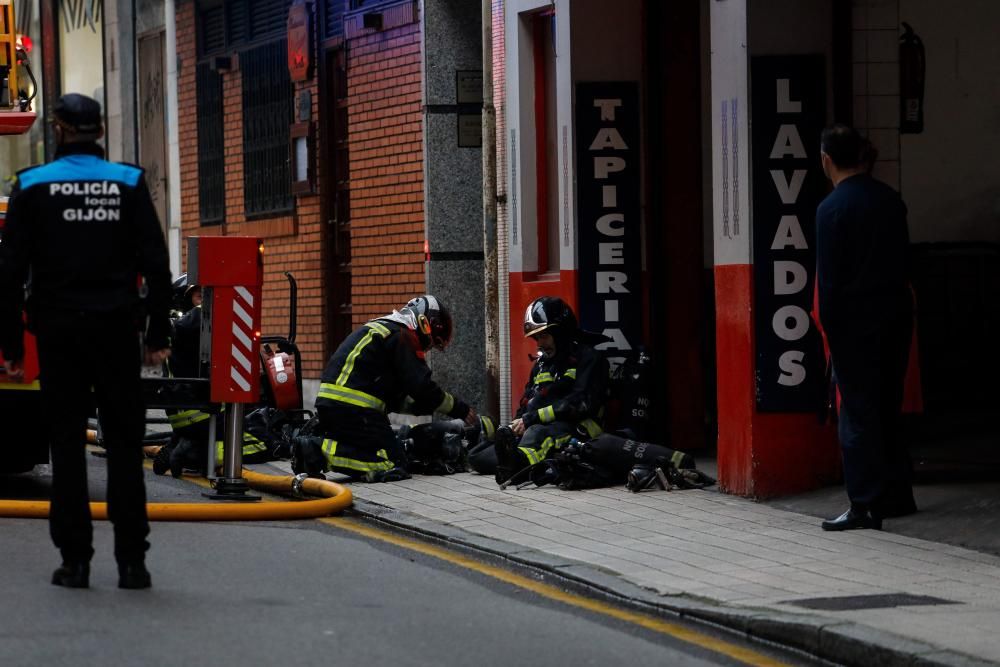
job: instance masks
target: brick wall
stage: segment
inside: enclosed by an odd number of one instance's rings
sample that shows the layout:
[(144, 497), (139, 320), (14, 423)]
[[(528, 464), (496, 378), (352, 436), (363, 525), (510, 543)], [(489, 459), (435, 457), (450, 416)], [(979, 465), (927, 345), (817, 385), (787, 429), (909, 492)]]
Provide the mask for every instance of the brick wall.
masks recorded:
[[(291, 270), (299, 284), (297, 343), (302, 354), (305, 379), (317, 379), (329, 353), (324, 336), (323, 277), (324, 248), (319, 194), (296, 197), (294, 215), (247, 221), (244, 212), (241, 81), (238, 56), (233, 56), (231, 69), (223, 74), (225, 157), (226, 170), (225, 221), (222, 225), (201, 226), (199, 220), (196, 96), (195, 89), (195, 68), (197, 57), (195, 37), (195, 2), (183, 2), (177, 6), (177, 41), (179, 72), (178, 98), (181, 177), (181, 226), (183, 238), (194, 235), (248, 235), (262, 237), (265, 245), (262, 332), (266, 335), (287, 335), (288, 329), (287, 282), (283, 272)], [(295, 84), (297, 97), (300, 91), (308, 89), (312, 94), (312, 116), (319, 144), (318, 76), (303, 84)], [(315, 168), (317, 189), (322, 182), (323, 165), (317, 161)]]
[(416, 22), (401, 27), (357, 37), (348, 41), (347, 65), (353, 322), (357, 325), (398, 307), (425, 289), (423, 247), (425, 235), (424, 206), (420, 25)]

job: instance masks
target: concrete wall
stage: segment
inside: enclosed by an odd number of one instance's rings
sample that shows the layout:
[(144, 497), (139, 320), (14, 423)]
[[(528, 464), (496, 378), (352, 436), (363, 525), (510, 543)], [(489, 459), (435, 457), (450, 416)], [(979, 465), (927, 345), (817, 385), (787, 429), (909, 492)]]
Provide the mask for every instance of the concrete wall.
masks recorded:
[(1000, 26), (1000, 3), (995, 0), (963, 0), (944, 4), (935, 0), (899, 0), (899, 18), (910, 24), (923, 41), (926, 50), (925, 127), (923, 134), (900, 136), (902, 194), (908, 206), (911, 237), (914, 242), (962, 241), (967, 240), (1000, 242), (1000, 84), (1000, 41), (997, 37)]
[(432, 353), (429, 360), (439, 383), (472, 404), (482, 405), (485, 395), (485, 377), (482, 177), (482, 153), (480, 147), (459, 147), (458, 140), (459, 115), (478, 123), (477, 104), (462, 108), (457, 107), (457, 72), (482, 71), (481, 4), (467, 0), (425, 0), (423, 25), (424, 75), (425, 206), (427, 243), (432, 256), (427, 268), (427, 290), (442, 300), (449, 308), (456, 324), (454, 339), (446, 354)]

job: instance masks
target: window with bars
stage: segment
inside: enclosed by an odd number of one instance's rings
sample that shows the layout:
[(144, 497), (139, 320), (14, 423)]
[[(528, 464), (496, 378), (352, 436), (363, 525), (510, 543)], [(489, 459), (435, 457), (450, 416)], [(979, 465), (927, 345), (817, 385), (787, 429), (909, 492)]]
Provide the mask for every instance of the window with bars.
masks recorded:
[(286, 40), (282, 39), (255, 47), (240, 53), (240, 69), (242, 77), (244, 192), (245, 214), (251, 218), (293, 211), (294, 202), (291, 192), (291, 172), (289, 160), (290, 128), (293, 119), (294, 91), (290, 80), (286, 56)]
[(212, 70), (208, 64), (199, 64), (196, 69), (197, 111), (198, 139), (197, 143), (198, 157), (199, 215), (201, 225), (218, 224), (224, 220), (225, 206), (223, 116), (222, 79), (219, 72)]

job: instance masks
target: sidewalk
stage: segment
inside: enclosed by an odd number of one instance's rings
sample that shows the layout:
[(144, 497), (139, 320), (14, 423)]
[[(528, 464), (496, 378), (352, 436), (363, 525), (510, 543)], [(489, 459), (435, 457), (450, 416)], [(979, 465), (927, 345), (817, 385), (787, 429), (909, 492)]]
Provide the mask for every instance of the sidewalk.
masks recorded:
[[(817, 519), (709, 490), (651, 491), (633, 495), (622, 487), (569, 492), (550, 487), (500, 491), (491, 477), (460, 474), (440, 477), (419, 476), (400, 483), (351, 485), (357, 510), (387, 522), (537, 566), (632, 599), (707, 620), (799, 648), (836, 663), (863, 665), (971, 665), (1000, 663), (1000, 557), (882, 531), (822, 532)], [(275, 464), (288, 471), (288, 463)]]

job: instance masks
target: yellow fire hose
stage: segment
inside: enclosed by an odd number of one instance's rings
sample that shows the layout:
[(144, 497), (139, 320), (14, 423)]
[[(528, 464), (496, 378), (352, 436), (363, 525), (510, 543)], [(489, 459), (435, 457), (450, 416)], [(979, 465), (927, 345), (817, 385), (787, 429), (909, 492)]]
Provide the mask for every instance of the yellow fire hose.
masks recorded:
[[(295, 502), (228, 503), (223, 501), (210, 503), (149, 503), (146, 508), (151, 521), (225, 521), (288, 520), (323, 517), (342, 511), (352, 505), (353, 499), (351, 491), (342, 485), (325, 480), (290, 476), (268, 475), (244, 469), (242, 475), (253, 489), (272, 493), (316, 496), (318, 499)], [(11, 518), (48, 518), (50, 502), (46, 501), (24, 501), (0, 500), (0, 517)], [(107, 503), (91, 502), (90, 506), (93, 519), (103, 520), (107, 518)]]

